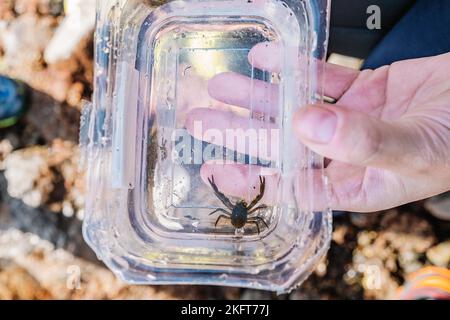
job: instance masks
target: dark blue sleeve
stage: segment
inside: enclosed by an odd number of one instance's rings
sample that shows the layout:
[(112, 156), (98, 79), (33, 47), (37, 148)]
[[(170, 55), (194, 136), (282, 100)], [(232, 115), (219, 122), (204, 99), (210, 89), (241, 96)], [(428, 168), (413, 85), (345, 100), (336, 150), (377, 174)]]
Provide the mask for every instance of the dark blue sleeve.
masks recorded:
[(374, 69), (381, 66), (390, 64), (396, 61), (437, 55), (450, 52), (450, 0), (418, 0), (414, 5), (398, 23), (374, 49), (364, 63), (363, 69)]

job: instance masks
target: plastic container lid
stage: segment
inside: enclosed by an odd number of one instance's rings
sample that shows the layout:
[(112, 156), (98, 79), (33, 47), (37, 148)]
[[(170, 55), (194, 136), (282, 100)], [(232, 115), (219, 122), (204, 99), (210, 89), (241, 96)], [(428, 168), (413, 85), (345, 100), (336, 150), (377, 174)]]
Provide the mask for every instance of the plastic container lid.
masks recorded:
[(306, 278), (326, 252), (331, 237), (331, 214), (328, 208), (326, 182), (323, 172), (323, 160), (293, 138), (292, 115), (303, 105), (321, 100), (321, 63), (326, 51), (328, 19), (328, 1), (224, 0), (203, 0), (173, 1), (151, 7), (148, 1), (110, 1), (98, 1), (94, 102), (83, 110), (81, 141), (87, 173), (88, 193), (83, 231), (86, 240), (106, 265), (127, 282), (151, 284), (209, 284), (246, 287), (284, 292), (289, 291)]

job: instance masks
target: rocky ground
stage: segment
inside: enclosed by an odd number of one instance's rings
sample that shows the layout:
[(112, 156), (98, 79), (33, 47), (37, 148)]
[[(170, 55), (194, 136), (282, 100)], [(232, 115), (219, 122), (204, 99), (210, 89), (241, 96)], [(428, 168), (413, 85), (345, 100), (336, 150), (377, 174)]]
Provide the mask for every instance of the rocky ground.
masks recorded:
[(28, 111), (18, 124), (0, 133), (0, 299), (83, 299), (87, 298), (126, 299), (136, 298), (151, 299), (219, 298), (308, 299), (320, 298), (343, 299), (387, 299), (395, 297), (397, 289), (402, 285), (407, 274), (427, 265), (450, 266), (450, 224), (431, 215), (443, 216), (450, 211), (448, 197), (440, 197), (384, 212), (365, 215), (349, 214), (338, 214), (335, 220), (332, 246), (327, 257), (300, 289), (288, 295), (277, 297), (270, 293), (251, 290), (211, 287), (173, 287), (129, 286), (120, 282), (98, 261), (81, 237), (81, 225), (83, 217), (84, 187), (83, 176), (78, 171), (78, 127), (82, 98), (89, 98), (92, 92), (92, 38), (84, 39), (70, 59), (49, 65), (44, 62), (42, 52), (63, 17), (61, 0), (1, 0), (0, 5), (0, 73), (22, 80), (30, 86), (32, 92)]

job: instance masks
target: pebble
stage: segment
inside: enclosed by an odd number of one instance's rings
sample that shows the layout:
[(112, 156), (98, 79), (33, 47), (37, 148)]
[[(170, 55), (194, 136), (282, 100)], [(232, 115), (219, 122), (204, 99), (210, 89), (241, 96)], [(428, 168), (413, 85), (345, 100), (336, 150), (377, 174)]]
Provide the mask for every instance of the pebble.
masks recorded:
[(443, 242), (431, 248), (427, 251), (426, 255), (428, 259), (433, 265), (446, 268), (450, 268), (450, 240)]
[(431, 198), (426, 201), (425, 204), (426, 209), (428, 209), (432, 215), (439, 219), (447, 221), (450, 221), (450, 192), (448, 192)]

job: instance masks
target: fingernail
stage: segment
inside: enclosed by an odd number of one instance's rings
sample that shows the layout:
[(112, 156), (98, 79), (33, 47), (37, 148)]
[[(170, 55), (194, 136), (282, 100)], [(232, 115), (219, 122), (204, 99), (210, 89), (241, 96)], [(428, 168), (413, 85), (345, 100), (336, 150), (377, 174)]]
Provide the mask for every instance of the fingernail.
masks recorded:
[(335, 133), (337, 124), (337, 118), (336, 114), (332, 111), (323, 108), (317, 107), (308, 107), (307, 109), (300, 111), (300, 114), (298, 116), (296, 126), (298, 132), (300, 136), (314, 143), (318, 143), (323, 144), (329, 143), (332, 139)]

